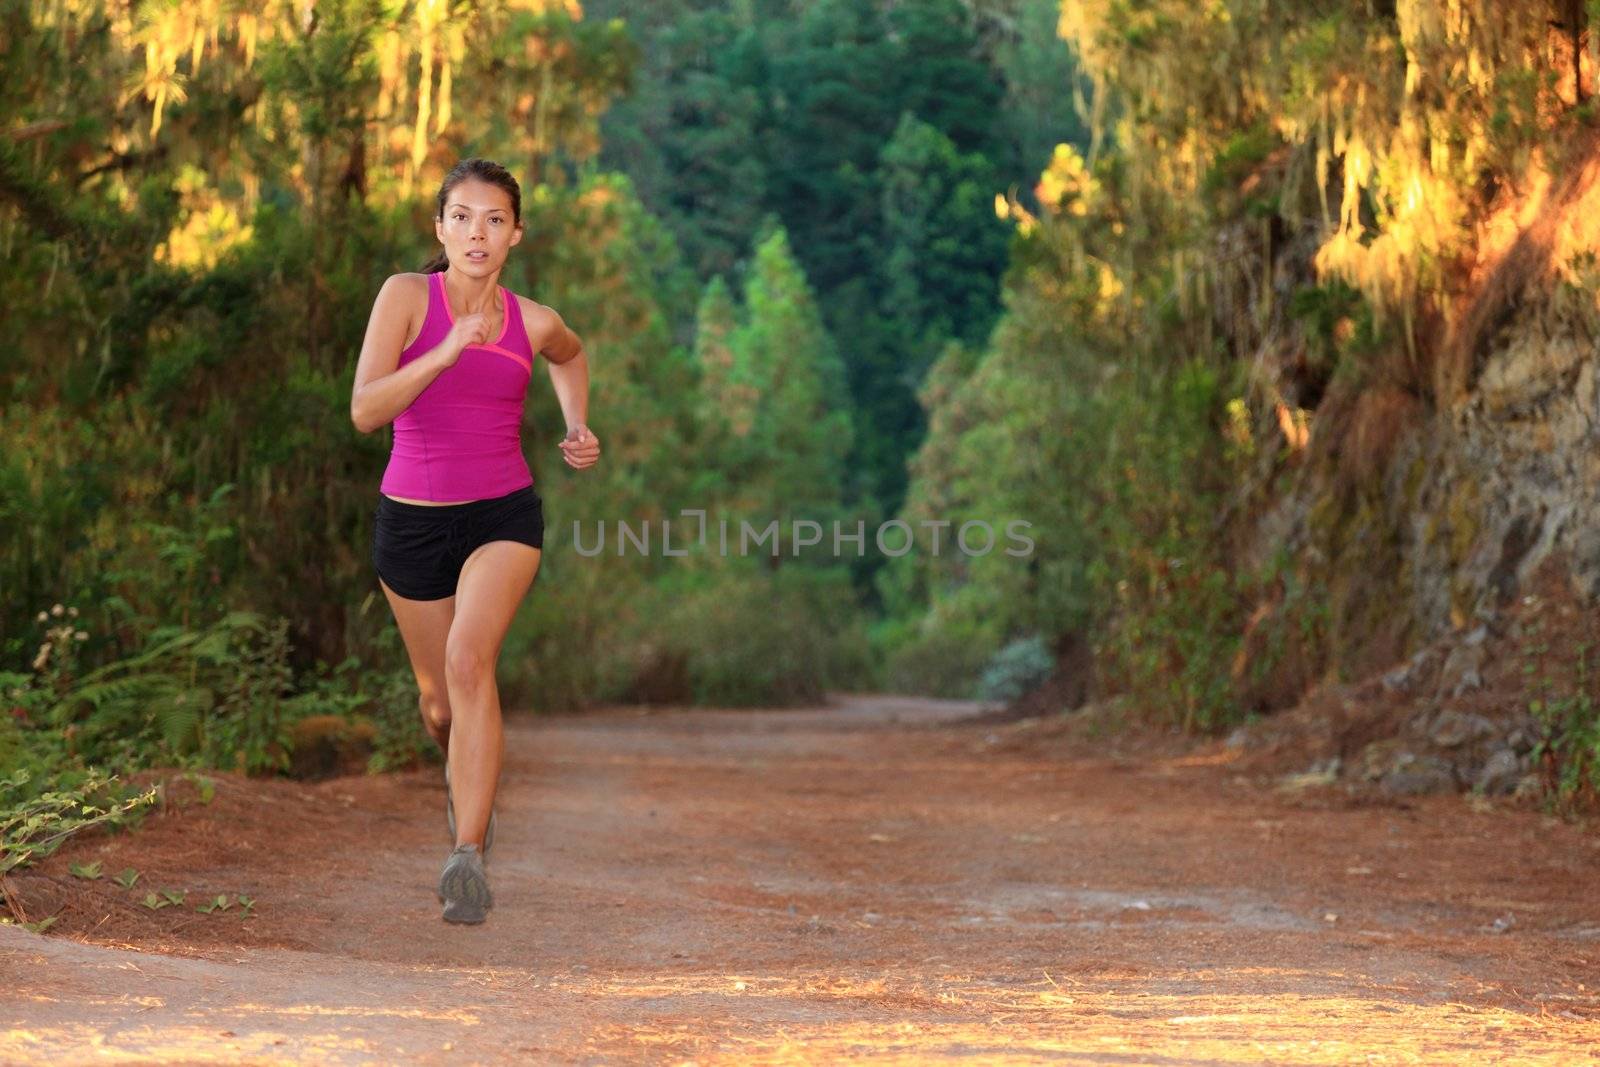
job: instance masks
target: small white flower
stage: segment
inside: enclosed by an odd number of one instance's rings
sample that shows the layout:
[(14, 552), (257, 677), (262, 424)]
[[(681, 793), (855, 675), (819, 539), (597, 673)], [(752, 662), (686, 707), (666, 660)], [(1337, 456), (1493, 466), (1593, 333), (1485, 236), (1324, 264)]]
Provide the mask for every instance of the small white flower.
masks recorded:
[(37, 621), (42, 622), (48, 621), (49, 616), (47, 611), (40, 611), (36, 617)]
[(39, 651), (34, 660), (32, 665), (34, 670), (42, 670), (47, 662), (49, 655), (52, 646), (48, 643), (41, 646)]
[(79, 615), (79, 610), (74, 606), (67, 608), (68, 616), (75, 618)]
[(56, 617), (60, 617), (64, 613), (65, 609), (63, 605), (57, 602), (51, 609), (51, 614)]
[(75, 632), (74, 637), (77, 641), (86, 641), (90, 635), (85, 631), (80, 630)]

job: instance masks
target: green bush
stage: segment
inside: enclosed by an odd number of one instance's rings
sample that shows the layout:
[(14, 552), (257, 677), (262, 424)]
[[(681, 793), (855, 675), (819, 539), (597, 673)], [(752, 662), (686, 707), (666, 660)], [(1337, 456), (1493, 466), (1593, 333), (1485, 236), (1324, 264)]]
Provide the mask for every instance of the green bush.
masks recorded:
[(1038, 635), (1032, 635), (1009, 643), (993, 656), (984, 669), (978, 688), (979, 697), (983, 700), (1008, 703), (1015, 700), (1047, 679), (1054, 670), (1055, 660), (1045, 639)]
[(887, 651), (883, 677), (885, 686), (889, 691), (952, 699), (969, 699), (976, 696), (984, 667), (994, 652), (995, 640), (973, 624), (961, 622), (933, 626), (925, 630), (917, 629), (902, 637)]
[(661, 611), (648, 625), (649, 648), (683, 657), (693, 701), (719, 706), (788, 706), (821, 703), (827, 689), (859, 685), (871, 675), (871, 657), (862, 618), (846, 571), (789, 564), (774, 570), (751, 566), (710, 576), (695, 576), (697, 585), (665, 593)]
[(391, 625), (380, 634), (377, 647), (391, 667), (386, 670), (373, 669), (357, 671), (357, 663), (353, 658), (343, 663), (329, 684), (331, 692), (348, 691), (360, 700), (360, 716), (374, 728), (373, 751), (368, 762), (368, 771), (374, 773), (417, 766), (422, 762), (439, 760), (439, 749), (422, 723), (415, 678), (406, 660), (398, 630)]
[[(254, 612), (231, 612), (205, 627), (156, 626), (143, 634), (134, 653), (87, 668), (88, 631), (76, 630), (77, 608), (59, 604), (35, 618), (45, 628), (30, 661), (32, 672), (0, 672), (0, 690), (6, 715), (0, 725), (0, 774), (26, 770), (36, 775), (73, 768), (102, 768), (117, 774), (157, 765), (224, 768), (251, 774), (282, 772), (290, 767), (294, 723), (313, 716), (336, 716), (352, 722), (369, 721), (374, 747), (372, 770), (411, 763), (433, 747), (417, 715), (414, 684), (408, 666), (371, 672), (353, 655), (331, 670), (321, 663), (297, 681), (289, 662), (288, 619), (269, 622)], [(378, 640), (396, 658), (399, 637), (392, 624)]]
[(71, 835), (95, 825), (121, 823), (143, 811), (156, 797), (154, 786), (140, 793), (98, 773), (92, 773), (75, 782), (69, 777), (44, 780), (40, 789), (25, 769), (0, 779), (0, 875), (54, 853)]
[(72, 753), (88, 763), (128, 770), (154, 761), (212, 766), (233, 765), (246, 772), (281, 769), (285, 764), (285, 703), (292, 678), (286, 662), (286, 621), (269, 626), (258, 614), (232, 611), (218, 622), (198, 630), (163, 625), (150, 631), (139, 653), (73, 676), (59, 676), (51, 681), (56, 691), (43, 712), (45, 725), (62, 730)]
[[(1542, 695), (1529, 701), (1528, 709), (1540, 725), (1542, 735), (1532, 754), (1542, 772), (1549, 800), (1559, 809), (1593, 809), (1600, 800), (1600, 709), (1592, 695), (1589, 660), (1593, 645), (1581, 641), (1573, 651), (1571, 684), (1557, 687), (1546, 677), (1529, 678), (1530, 687)], [(1549, 643), (1540, 640), (1525, 655), (1548, 653)], [(1524, 673), (1531, 675), (1537, 659), (1527, 659)]]

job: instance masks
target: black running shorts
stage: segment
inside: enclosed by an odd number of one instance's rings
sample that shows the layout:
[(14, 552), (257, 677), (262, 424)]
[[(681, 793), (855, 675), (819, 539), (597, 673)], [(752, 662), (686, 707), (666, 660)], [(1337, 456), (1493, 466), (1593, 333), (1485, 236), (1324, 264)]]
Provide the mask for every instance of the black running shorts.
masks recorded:
[(495, 540), (511, 540), (542, 549), (544, 526), (541, 496), (529, 485), (500, 497), (443, 505), (424, 505), (399, 502), (381, 493), (373, 518), (372, 561), (380, 578), (402, 598), (417, 600), (438, 600), (455, 595), (460, 571), (466, 559), (477, 547)]

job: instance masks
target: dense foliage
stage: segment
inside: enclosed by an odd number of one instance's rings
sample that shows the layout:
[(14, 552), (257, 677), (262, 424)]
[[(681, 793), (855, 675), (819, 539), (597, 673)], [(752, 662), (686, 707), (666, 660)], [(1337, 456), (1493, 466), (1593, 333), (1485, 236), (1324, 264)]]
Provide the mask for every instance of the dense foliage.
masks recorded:
[[(907, 513), (1024, 514), (1041, 525), (1040, 552), (1027, 570), (916, 556), (897, 562), (884, 582), (910, 640), (900, 648), (902, 678), (967, 657), (949, 676), (953, 688), (1004, 641), (1034, 632), (1093, 645), (1098, 683), (1186, 726), (1219, 726), (1291, 703), (1319, 678), (1383, 665), (1364, 656), (1374, 633), (1405, 625), (1390, 600), (1403, 569), (1382, 514), (1389, 455), (1406, 422), (1459, 402), (1481, 365), (1480, 334), (1511, 308), (1471, 275), (1593, 148), (1596, 37), (1589, 5), (1333, 0), (1309, 3), (1064, 0), (1059, 24), (1092, 84), (1090, 150), (1059, 147), (1037, 184), (1038, 204), (1012, 199), (1005, 211), (1018, 227), (1000, 324), (986, 346), (950, 345), (922, 387), (931, 430), (914, 463)], [(1592, 290), (1592, 226), (1585, 220), (1554, 232), (1547, 254), (1564, 308), (1592, 336), (1597, 325)], [(1261, 551), (1251, 525), (1292, 486), (1311, 502), (1315, 542), (1302, 552)]]

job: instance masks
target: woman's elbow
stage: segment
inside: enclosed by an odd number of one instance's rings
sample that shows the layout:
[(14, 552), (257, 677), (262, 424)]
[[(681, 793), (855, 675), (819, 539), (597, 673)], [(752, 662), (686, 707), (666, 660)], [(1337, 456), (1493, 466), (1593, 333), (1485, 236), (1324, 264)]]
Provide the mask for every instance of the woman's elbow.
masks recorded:
[(359, 433), (368, 434), (377, 429), (379, 425), (374, 422), (364, 406), (353, 399), (350, 410), (350, 416), (352, 424)]

